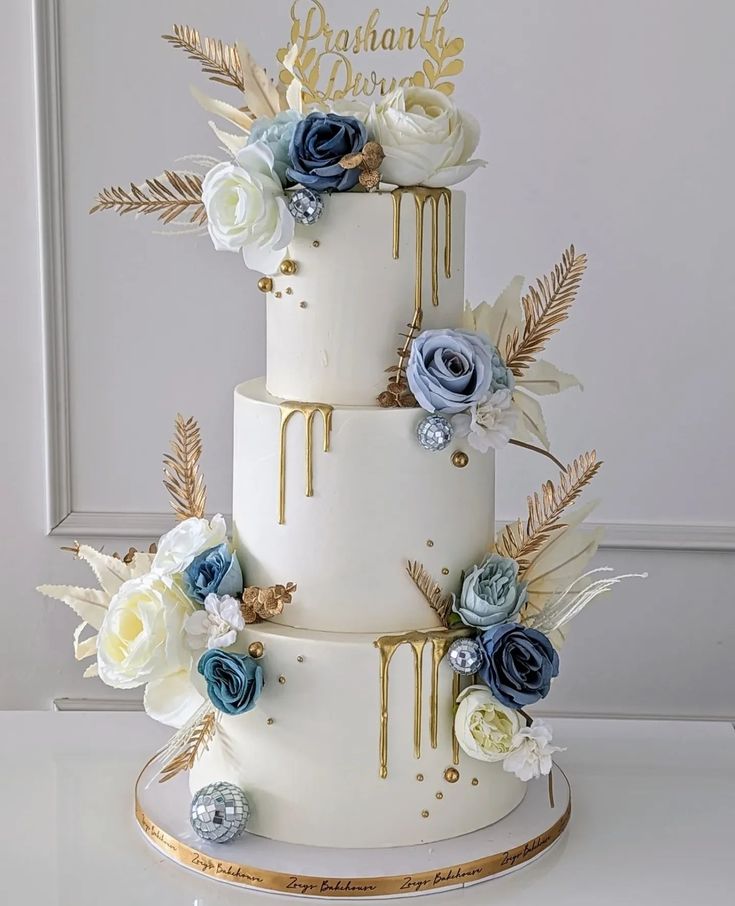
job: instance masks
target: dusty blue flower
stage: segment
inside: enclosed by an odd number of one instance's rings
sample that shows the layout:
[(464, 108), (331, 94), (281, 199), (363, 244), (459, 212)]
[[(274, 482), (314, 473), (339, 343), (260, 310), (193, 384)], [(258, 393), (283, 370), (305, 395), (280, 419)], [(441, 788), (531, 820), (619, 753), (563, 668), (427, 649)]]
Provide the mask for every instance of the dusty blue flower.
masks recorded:
[(486, 660), (479, 674), (499, 702), (507, 707), (521, 709), (545, 697), (549, 692), (552, 678), (557, 677), (559, 670), (558, 654), (547, 637), (539, 631), (514, 623), (505, 623), (490, 627), (478, 638), (485, 651)]
[(473, 331), (465, 330), (442, 329), (424, 331), (413, 341), (407, 368), (407, 377), (410, 388), (420, 406), (429, 412), (458, 413), (481, 401), (490, 392), (494, 374), (493, 363), (494, 347), (484, 336)]
[(209, 594), (238, 597), (243, 591), (243, 575), (237, 558), (226, 542), (215, 547), (207, 549), (193, 559), (183, 574), (185, 589), (189, 597), (201, 605)]
[(233, 653), (219, 649), (211, 649), (204, 653), (198, 663), (198, 671), (206, 680), (209, 699), (218, 710), (230, 715), (244, 714), (255, 706), (264, 686), (264, 677), (262, 668), (255, 659), (247, 655)]
[(287, 169), (290, 164), (289, 150), (292, 137), (297, 124), (301, 118), (300, 114), (292, 110), (278, 112), (274, 118), (257, 118), (252, 126), (248, 140), (248, 144), (258, 141), (265, 143), (273, 153), (274, 161), (273, 167), (284, 187), (288, 186), (291, 182), (287, 176)]
[(312, 112), (297, 124), (292, 136), (289, 152), (291, 164), (287, 171), (288, 179), (317, 191), (331, 190), (345, 191), (355, 187), (359, 177), (359, 168), (345, 169), (338, 162), (346, 155), (360, 151), (368, 139), (365, 125), (354, 117), (330, 113)]
[(500, 389), (506, 389), (512, 391), (515, 386), (515, 377), (513, 373), (505, 364), (497, 349), (493, 346), (492, 363), (492, 370), (493, 374), (490, 391), (492, 393)]
[(453, 609), (465, 624), (474, 628), (484, 629), (499, 623), (506, 623), (516, 616), (527, 599), (527, 591), (525, 583), (518, 583), (518, 565), (516, 561), (492, 553), (486, 557), (480, 566), (475, 566), (465, 575), (459, 599), (454, 602)]

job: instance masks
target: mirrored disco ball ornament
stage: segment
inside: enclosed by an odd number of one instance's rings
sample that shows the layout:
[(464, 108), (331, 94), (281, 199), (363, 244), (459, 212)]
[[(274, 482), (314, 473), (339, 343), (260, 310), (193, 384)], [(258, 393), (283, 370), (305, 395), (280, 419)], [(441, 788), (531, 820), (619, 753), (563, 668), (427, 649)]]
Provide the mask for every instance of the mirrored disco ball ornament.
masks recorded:
[(239, 787), (227, 782), (217, 782), (203, 787), (194, 795), (190, 810), (190, 821), (195, 832), (201, 839), (216, 843), (226, 843), (241, 835), (244, 831), (250, 815), (250, 807), (246, 795)]
[(427, 416), (420, 421), (417, 427), (417, 435), (419, 442), (424, 449), (435, 452), (445, 449), (453, 438), (454, 430), (450, 422), (443, 415), (433, 414)]
[(457, 673), (461, 675), (469, 675), (478, 671), (482, 664), (483, 660), (483, 651), (481, 646), (477, 641), (467, 638), (461, 638), (455, 640), (450, 646), (448, 650), (447, 655), (451, 668)]
[(324, 200), (320, 194), (310, 189), (303, 187), (295, 190), (288, 196), (287, 205), (290, 212), (298, 223), (310, 225), (316, 222), (322, 214), (324, 209)]

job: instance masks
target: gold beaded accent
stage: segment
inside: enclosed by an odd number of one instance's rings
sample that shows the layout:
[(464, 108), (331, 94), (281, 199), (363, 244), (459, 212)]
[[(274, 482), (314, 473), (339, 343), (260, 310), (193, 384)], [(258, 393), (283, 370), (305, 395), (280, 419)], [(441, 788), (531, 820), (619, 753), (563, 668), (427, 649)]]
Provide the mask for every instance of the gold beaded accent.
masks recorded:
[(430, 548), (434, 546), (434, 541), (430, 539), (429, 538), (426, 542), (426, 546)]
[(274, 719), (270, 717), (266, 720), (267, 725), (273, 725), (274, 721)]
[(311, 243), (314, 248), (318, 248), (320, 245), (320, 244), (319, 240), (315, 240)]
[(430, 813), (429, 812), (429, 811), (425, 809), (421, 812), (421, 816), (424, 818), (428, 818)]
[(473, 786), (477, 786), (479, 783), (479, 782), (478, 778), (472, 778), (471, 783)]
[(303, 663), (304, 661), (304, 657), (300, 655), (298, 656), (297, 657), (297, 662), (299, 663)]
[(449, 783), (456, 783), (459, 779), (460, 775), (457, 769), (453, 767), (450, 767), (445, 770), (444, 775), (444, 779)]
[(257, 286), (260, 291), (264, 293), (268, 293), (272, 291), (273, 287), (273, 282), (272, 278), (268, 276), (263, 276), (258, 281)]
[(424, 779), (424, 775), (420, 773), (419, 772), (416, 776), (416, 780), (420, 782), (422, 782)]
[(299, 306), (303, 309), (305, 309), (307, 306), (307, 302), (305, 301), (301, 301), (299, 304)]
[(293, 294), (293, 290), (292, 287), (287, 287), (285, 292), (286, 292), (287, 295), (291, 295)]
[(283, 295), (281, 291), (278, 291), (274, 293), (274, 297), (278, 299), (282, 298), (282, 294)]
[(294, 260), (290, 259), (284, 259), (281, 263), (279, 268), (281, 273), (288, 276), (293, 275), (297, 272), (298, 268), (297, 264)]
[(449, 568), (445, 567), (441, 569), (441, 571), (444, 576), (448, 576), (450, 572)]
[(253, 658), (257, 659), (263, 656), (264, 651), (264, 647), (263, 643), (259, 641), (255, 641), (250, 644), (248, 648), (248, 654)]
[(468, 454), (463, 451), (455, 451), (451, 457), (451, 461), (454, 466), (459, 468), (463, 468), (467, 466), (469, 462), (469, 458)]
[(284, 684), (286, 683), (286, 678), (284, 675), (280, 675), (278, 678), (278, 682), (283, 685)]
[(436, 799), (439, 800), (443, 799), (443, 792), (439, 791), (435, 794)]

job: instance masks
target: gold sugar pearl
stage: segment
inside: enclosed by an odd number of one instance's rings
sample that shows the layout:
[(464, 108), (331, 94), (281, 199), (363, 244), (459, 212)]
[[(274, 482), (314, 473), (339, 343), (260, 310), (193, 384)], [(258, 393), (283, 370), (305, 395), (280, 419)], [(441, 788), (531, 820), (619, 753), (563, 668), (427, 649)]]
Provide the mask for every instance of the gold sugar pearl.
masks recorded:
[(439, 800), (443, 799), (443, 792), (439, 791), (437, 793), (436, 791), (435, 797), (438, 801)]
[(282, 292), (280, 291), (278, 291), (274, 293), (274, 297), (279, 299), (282, 298)]
[(421, 816), (424, 818), (428, 818), (430, 813), (429, 812), (429, 811), (425, 809), (421, 812)]
[(304, 657), (300, 655), (298, 656), (297, 657), (297, 662), (299, 663), (303, 663), (304, 661)]
[(290, 259), (284, 259), (281, 263), (279, 268), (281, 273), (285, 275), (293, 275), (297, 272), (298, 268), (297, 264), (294, 260)]
[(454, 466), (459, 468), (463, 468), (467, 466), (469, 462), (469, 458), (468, 454), (462, 451), (455, 451), (451, 457), (451, 461)]
[(450, 574), (450, 570), (446, 567), (443, 567), (441, 571), (444, 576), (448, 576)]
[(459, 779), (460, 775), (457, 769), (453, 767), (450, 767), (445, 770), (444, 775), (444, 779), (449, 783), (456, 783)]
[(416, 780), (420, 782), (422, 782), (424, 779), (424, 775), (420, 773), (419, 772), (416, 776)]
[(299, 306), (303, 309), (305, 309), (307, 306), (307, 302), (305, 301), (301, 301), (299, 304)]
[(272, 291), (273, 287), (273, 281), (271, 277), (265, 276), (258, 280), (257, 286), (260, 291), (264, 293), (268, 293)]
[(280, 675), (278, 678), (278, 682), (281, 684), (285, 684), (286, 682), (286, 678), (284, 675)]
[(478, 778), (474, 778), (470, 781), (473, 786), (477, 786), (479, 783), (479, 782)]
[(434, 541), (430, 539), (429, 538), (426, 542), (426, 546), (430, 548), (434, 546)]
[(291, 287), (287, 287), (285, 291), (287, 295), (291, 295), (293, 294), (293, 290)]
[(257, 659), (263, 656), (264, 651), (264, 647), (263, 643), (259, 641), (255, 641), (250, 644), (248, 648), (248, 654), (253, 658)]
[(311, 243), (314, 248), (318, 248), (320, 245), (320, 244), (319, 240), (315, 240)]
[(274, 719), (269, 717), (266, 721), (267, 725), (273, 725), (274, 721)]

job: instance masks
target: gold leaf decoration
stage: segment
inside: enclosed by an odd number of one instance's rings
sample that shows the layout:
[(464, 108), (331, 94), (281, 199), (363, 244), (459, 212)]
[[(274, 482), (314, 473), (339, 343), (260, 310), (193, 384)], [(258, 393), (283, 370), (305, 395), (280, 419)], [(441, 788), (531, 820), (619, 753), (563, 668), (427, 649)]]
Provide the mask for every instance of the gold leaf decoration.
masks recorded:
[(182, 734), (176, 735), (165, 751), (173, 749), (175, 753), (170, 756), (160, 771), (159, 783), (167, 782), (183, 771), (188, 771), (193, 767), (197, 759), (208, 747), (216, 732), (217, 716), (212, 706), (207, 704), (197, 712), (195, 721), (184, 728)]
[[(130, 547), (126, 553), (122, 556), (117, 552), (113, 552), (112, 557), (115, 559), (121, 560), (124, 564), (129, 565), (133, 563), (135, 556), (139, 553), (138, 549), (134, 547)], [(157, 544), (154, 542), (149, 545), (148, 554), (155, 555), (157, 551)]]
[(190, 26), (174, 24), (170, 35), (162, 35), (163, 39), (177, 48), (184, 50), (189, 58), (200, 63), (203, 71), (212, 81), (244, 91), (244, 83), (241, 63), (237, 47), (226, 43), (221, 40), (206, 37), (202, 39), (198, 30)]
[(171, 496), (171, 505), (179, 522), (191, 517), (204, 517), (206, 501), (206, 487), (199, 469), (202, 447), (199, 425), (192, 417), (185, 419), (181, 414), (177, 414), (175, 424), (175, 432), (171, 442), (171, 453), (164, 454), (164, 485)]
[(576, 297), (587, 262), (586, 254), (577, 255), (573, 245), (563, 253), (561, 263), (556, 265), (553, 272), (537, 280), (536, 287), (532, 286), (522, 300), (525, 321), (522, 333), (517, 327), (506, 340), (504, 356), (506, 366), (518, 377), (531, 365), (561, 324), (568, 316), (569, 310)]
[(399, 363), (386, 369), (386, 373), (391, 375), (386, 389), (377, 398), (379, 405), (384, 408), (415, 408), (418, 404), (409, 387), (406, 372), (406, 366), (410, 353), (411, 346), (421, 327), (423, 316), (423, 309), (417, 308), (411, 323), (407, 325), (408, 333), (400, 335), (405, 338), (402, 347), (397, 350)]
[(420, 592), (435, 612), (444, 627), (448, 627), (453, 601), (453, 596), (444, 592), (441, 587), (427, 572), (421, 563), (414, 561), (407, 561), (406, 571)]
[(519, 578), (529, 566), (529, 557), (549, 540), (553, 533), (565, 527), (561, 519), (564, 510), (576, 500), (584, 487), (594, 478), (602, 464), (594, 450), (580, 456), (559, 474), (558, 487), (551, 481), (545, 482), (540, 491), (528, 497), (528, 516), (525, 525), (522, 520), (507, 525), (496, 540), (495, 549), (501, 555), (516, 560), (519, 565)]
[(207, 222), (206, 210), (202, 201), (202, 180), (198, 175), (167, 170), (162, 177), (147, 179), (143, 185), (131, 184), (129, 191), (121, 186), (106, 187), (98, 193), (95, 205), (90, 210), (90, 215), (105, 210), (113, 210), (121, 215), (126, 213), (147, 214), (158, 214), (158, 221), (169, 224), (188, 214), (187, 223), (202, 226)]
[(449, 79), (461, 73), (464, 68), (464, 63), (459, 57), (464, 48), (464, 41), (460, 36), (447, 41), (441, 39), (443, 29), (437, 31), (434, 37), (424, 41), (421, 45), (429, 56), (424, 62), (422, 68), (415, 73), (411, 82), (416, 86), (433, 88), (447, 95), (451, 95), (455, 91), (455, 86)]
[(345, 169), (351, 169), (360, 168), (359, 181), (360, 185), (369, 191), (376, 191), (380, 182), (380, 167), (385, 156), (384, 150), (378, 142), (368, 141), (360, 152), (345, 155), (340, 161), (340, 166)]
[(261, 619), (269, 619), (280, 614), (283, 610), (284, 606), (292, 602), (292, 597), (297, 589), (297, 585), (290, 582), (285, 585), (279, 584), (267, 587), (250, 586), (245, 588), (242, 595), (242, 602), (241, 610), (246, 623), (250, 624), (257, 622)]

